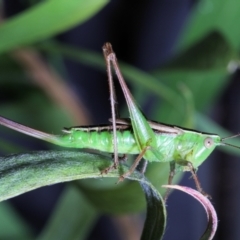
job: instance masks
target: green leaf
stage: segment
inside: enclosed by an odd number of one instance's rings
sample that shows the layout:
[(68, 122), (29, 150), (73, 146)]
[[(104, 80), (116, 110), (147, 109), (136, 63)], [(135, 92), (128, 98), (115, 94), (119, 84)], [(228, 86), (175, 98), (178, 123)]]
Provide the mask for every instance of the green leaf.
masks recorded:
[[(202, 109), (206, 106), (209, 106), (224, 88), (228, 81), (227, 77), (230, 75), (227, 69), (229, 62), (236, 59), (236, 52), (234, 52), (230, 45), (223, 35), (218, 32), (214, 31), (205, 36), (205, 38), (200, 40), (195, 44), (177, 56), (161, 69), (154, 72), (155, 77), (161, 78), (162, 82), (169, 86), (170, 88), (180, 92), (179, 84), (184, 84), (192, 92), (192, 96), (194, 96), (194, 104), (197, 109)], [(202, 92), (204, 92), (204, 97), (202, 96)]]
[(33, 239), (33, 234), (30, 227), (16, 211), (14, 207), (13, 208), (10, 202), (2, 202), (0, 205), (0, 229), (1, 227), (0, 235), (0, 239), (23, 239), (27, 240), (29, 239)]
[[(77, 151), (40, 151), (38, 152), (12, 155), (0, 158), (0, 186), (0, 201), (2, 201), (40, 187), (52, 184), (86, 178), (119, 177), (120, 173), (124, 172), (128, 170), (128, 166), (123, 165), (118, 169), (112, 171), (106, 175), (101, 176), (99, 172), (112, 164), (112, 161), (108, 158), (98, 154), (93, 154)], [(140, 182), (145, 193), (147, 201), (147, 213), (146, 225), (143, 232), (144, 239), (159, 239), (163, 234), (166, 222), (166, 215), (164, 203), (159, 193), (148, 180), (143, 177), (140, 173), (135, 172), (127, 179), (135, 180)], [(138, 201), (137, 195), (134, 200)], [(117, 203), (112, 201), (113, 205)], [(125, 204), (123, 200), (121, 204)], [(149, 230), (150, 226), (153, 228)]]
[[(91, 186), (84, 184), (84, 181), (80, 181), (76, 183), (80, 189), (91, 203), (93, 205), (98, 209), (107, 214), (126, 214), (130, 212), (135, 213), (141, 211), (145, 208), (145, 202), (143, 196), (142, 198), (141, 190), (138, 184), (134, 181), (126, 182), (122, 184), (118, 184), (117, 187), (111, 188), (110, 186), (106, 187), (97, 188), (96, 185)], [(161, 188), (161, 184), (166, 183), (169, 175), (169, 164), (152, 163), (148, 165), (146, 174), (145, 174), (151, 183), (163, 194), (165, 190)], [(113, 200), (115, 204), (112, 204)], [(176, 175), (179, 176), (180, 174)], [(98, 196), (98, 198), (95, 197)]]
[(230, 45), (223, 35), (216, 31), (213, 31), (208, 34), (202, 39), (200, 39), (192, 46), (185, 51), (184, 51), (164, 66), (163, 69), (174, 70), (178, 69), (184, 70), (182, 69), (189, 70), (199, 70), (220, 69), (224, 69), (227, 73), (227, 66), (230, 61), (236, 59), (237, 55), (230, 46)]
[[(141, 240), (156, 240), (161, 238), (162, 239), (166, 225), (165, 224), (165, 219), (166, 215), (165, 208), (162, 207), (163, 202), (160, 197), (160, 196), (156, 190), (155, 192), (153, 187), (152, 189), (148, 184), (141, 182), (142, 189), (143, 189), (145, 193), (146, 199), (148, 205), (146, 221), (145, 222), (143, 232), (141, 238)], [(165, 210), (163, 211), (158, 211), (163, 208)]]
[[(85, 153), (84, 152), (56, 151), (42, 151), (23, 154), (15, 154), (0, 158), (0, 172), (1, 176), (0, 183), (1, 186), (0, 191), (0, 201), (2, 201), (26, 192), (37, 188), (51, 184), (85, 178), (91, 178), (100, 177), (100, 171), (106, 167), (110, 163), (103, 156)], [(111, 172), (108, 176), (118, 176), (117, 172)]]
[(210, 32), (214, 30), (217, 30), (224, 34), (231, 44), (234, 49), (239, 49), (240, 45), (239, 42), (240, 34), (238, 25), (235, 23), (240, 21), (240, 13), (239, 15), (240, 2), (237, 0), (227, 0), (229, 1), (221, 0), (200, 0), (196, 5), (188, 22), (185, 32), (181, 41), (180, 42), (180, 48), (185, 49), (189, 46), (193, 44), (197, 41), (202, 38)]
[[(184, 85), (191, 91), (196, 109), (201, 110), (208, 108), (210, 108), (212, 104), (215, 100), (225, 88), (229, 82), (228, 76), (229, 76), (225, 69), (213, 69), (205, 71), (197, 70), (177, 70), (171, 69), (167, 70), (160, 70), (155, 72), (155, 76), (161, 79), (162, 83), (164, 83), (174, 90), (180, 92), (178, 93), (182, 95), (180, 86)], [(163, 113), (169, 109), (169, 103), (168, 106), (164, 107), (161, 110)], [(186, 112), (186, 107), (184, 103), (180, 110)], [(204, 96), (203, 98), (202, 92), (204, 92)], [(175, 111), (177, 115), (179, 113)], [(171, 117), (174, 118), (174, 116)]]
[(2, 53), (27, 44), (33, 43), (53, 36), (79, 24), (82, 23), (88, 19), (103, 7), (105, 6), (108, 1), (106, 0), (87, 0), (89, 1), (81, 0), (49, 0), (41, 2), (19, 14), (5, 21), (0, 27), (0, 53)]

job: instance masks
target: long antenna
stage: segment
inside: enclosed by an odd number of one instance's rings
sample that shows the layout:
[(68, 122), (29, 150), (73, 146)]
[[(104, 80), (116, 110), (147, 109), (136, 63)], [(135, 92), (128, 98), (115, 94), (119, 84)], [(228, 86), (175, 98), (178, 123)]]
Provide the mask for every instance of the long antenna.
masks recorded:
[(238, 134), (227, 137), (220, 139), (223, 140), (224, 140), (237, 137), (240, 136), (240, 133), (238, 133)]
[(235, 138), (236, 137), (240, 136), (240, 133), (237, 133), (237, 134), (227, 137), (221, 139), (222, 145), (224, 145), (236, 148), (240, 149), (240, 147), (235, 145), (223, 142), (224, 141), (227, 139)]
[(224, 145), (229, 146), (240, 149), (240, 147), (238, 146), (227, 143), (221, 143)]

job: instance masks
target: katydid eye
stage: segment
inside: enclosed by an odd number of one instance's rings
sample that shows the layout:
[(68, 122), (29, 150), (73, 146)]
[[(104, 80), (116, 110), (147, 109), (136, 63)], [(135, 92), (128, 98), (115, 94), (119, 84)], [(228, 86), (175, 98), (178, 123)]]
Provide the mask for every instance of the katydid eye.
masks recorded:
[(212, 147), (213, 143), (213, 139), (209, 137), (207, 137), (204, 141), (204, 145), (207, 149), (208, 148)]

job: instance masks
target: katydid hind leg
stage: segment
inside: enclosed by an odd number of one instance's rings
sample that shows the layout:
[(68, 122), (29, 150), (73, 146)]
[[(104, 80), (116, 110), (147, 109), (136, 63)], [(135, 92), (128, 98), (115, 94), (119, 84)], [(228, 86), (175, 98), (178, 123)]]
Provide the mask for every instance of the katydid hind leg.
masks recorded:
[(136, 140), (139, 147), (140, 152), (147, 146), (151, 147), (151, 152), (147, 152), (145, 156), (144, 156), (147, 161), (150, 158), (152, 158), (152, 153), (156, 158), (160, 157), (155, 155), (155, 151), (152, 151), (153, 149), (157, 148), (157, 141), (154, 133), (147, 120), (140, 109), (138, 107), (126, 83), (120, 70), (116, 56), (114, 52), (110, 43), (106, 43), (105, 46), (106, 50), (104, 51), (107, 52), (108, 59), (111, 63), (114, 69), (123, 92), (127, 103), (130, 116), (131, 123), (133, 130), (134, 135)]
[(111, 67), (111, 60), (109, 56), (110, 52), (109, 51), (109, 47), (107, 42), (103, 47), (103, 52), (106, 63), (107, 68), (108, 84), (109, 82), (110, 97), (111, 111), (112, 119), (113, 139), (114, 159), (114, 164), (108, 168), (102, 171), (102, 173), (106, 173), (106, 174), (113, 169), (116, 169), (119, 163), (118, 156), (117, 136), (116, 123), (116, 117), (120, 117), (118, 115), (117, 104), (117, 100), (114, 85)]
[[(130, 115), (131, 123), (133, 130), (134, 136), (136, 140), (139, 147), (139, 155), (132, 166), (128, 172), (120, 177), (120, 180), (129, 175), (134, 171), (139, 162), (143, 157), (147, 160), (152, 159), (153, 155), (159, 159), (162, 157), (157, 148), (157, 141), (154, 133), (147, 120), (141, 111), (138, 107), (129, 89), (128, 88), (120, 70), (115, 53), (114, 52), (110, 43), (106, 43), (103, 47), (103, 51), (104, 55), (107, 65), (107, 69), (110, 91), (111, 98), (112, 120), (113, 127), (114, 161), (115, 166), (118, 165), (118, 156), (116, 126), (116, 97), (113, 82), (113, 78), (111, 69), (111, 65), (114, 69), (118, 80), (120, 84), (124, 94), (128, 107)], [(150, 149), (152, 151), (146, 151)], [(112, 167), (108, 168), (112, 170)]]

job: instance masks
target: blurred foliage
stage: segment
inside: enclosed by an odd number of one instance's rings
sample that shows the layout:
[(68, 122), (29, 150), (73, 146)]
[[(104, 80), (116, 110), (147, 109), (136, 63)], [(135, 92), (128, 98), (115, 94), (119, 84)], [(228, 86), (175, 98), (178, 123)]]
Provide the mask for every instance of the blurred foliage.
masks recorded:
[[(164, 66), (149, 73), (144, 72), (125, 63), (120, 63), (123, 74), (134, 86), (134, 95), (139, 103), (143, 104), (149, 96), (153, 95), (158, 101), (154, 101), (153, 118), (168, 123), (190, 128), (198, 126), (200, 131), (215, 132), (222, 136), (230, 135), (225, 130), (199, 112), (210, 108), (221, 94), (228, 83), (231, 75), (229, 62), (238, 64), (238, 56), (240, 45), (240, 32), (236, 23), (240, 20), (239, 8), (240, 2), (235, 0), (226, 1), (222, 0), (202, 0), (197, 3), (185, 28), (176, 50), (177, 55)], [(43, 54), (47, 60), (59, 55), (101, 70), (105, 73), (105, 63), (101, 54), (84, 49), (78, 49), (52, 41), (51, 37), (63, 32), (76, 25), (80, 25), (104, 7), (107, 1), (55, 0), (47, 1), (30, 1), (33, 5), (23, 12), (4, 21), (0, 27), (0, 99), (5, 103), (0, 105), (0, 113), (5, 117), (43, 131), (50, 132), (57, 132), (64, 126), (71, 126), (73, 120), (62, 107), (53, 102), (44, 90), (30, 82), (31, 76), (27, 75), (24, 68), (13, 56), (13, 51), (20, 47), (30, 47)], [(83, 215), (77, 216), (72, 216), (72, 229), (67, 229), (69, 236), (73, 236), (74, 231), (81, 223), (81, 232), (78, 228), (77, 236), (84, 239), (99, 213), (119, 214), (123, 213), (138, 212), (145, 209), (145, 199), (137, 182), (126, 182), (117, 186), (105, 179), (101, 183), (94, 181), (81, 181), (77, 183), (79, 192), (72, 192), (72, 186), (65, 190), (53, 214), (49, 224), (38, 239), (59, 239), (57, 235), (62, 226), (62, 214), (69, 212), (69, 207), (78, 202), (77, 208), (76, 212), (84, 209)], [(2, 202), (0, 210), (0, 228), (5, 230), (0, 232), (0, 239), (20, 237), (26, 239), (32, 239), (32, 232), (23, 219), (16, 215), (8, 202)], [(3, 129), (2, 133), (0, 149), (5, 154), (29, 150), (24, 144), (24, 136), (19, 136), (19, 141), (13, 141), (14, 132)], [(148, 168), (146, 175), (150, 182), (161, 192), (160, 186), (165, 183), (168, 177), (169, 165), (152, 163)], [(229, 153), (239, 154), (236, 150), (228, 148)], [(11, 228), (4, 227), (7, 221), (11, 222)], [(89, 216), (88, 221), (82, 224), (87, 216)], [(59, 68), (54, 71), (63, 72)], [(240, 145), (239, 140), (234, 143)], [(31, 118), (36, 114), (37, 118)]]

